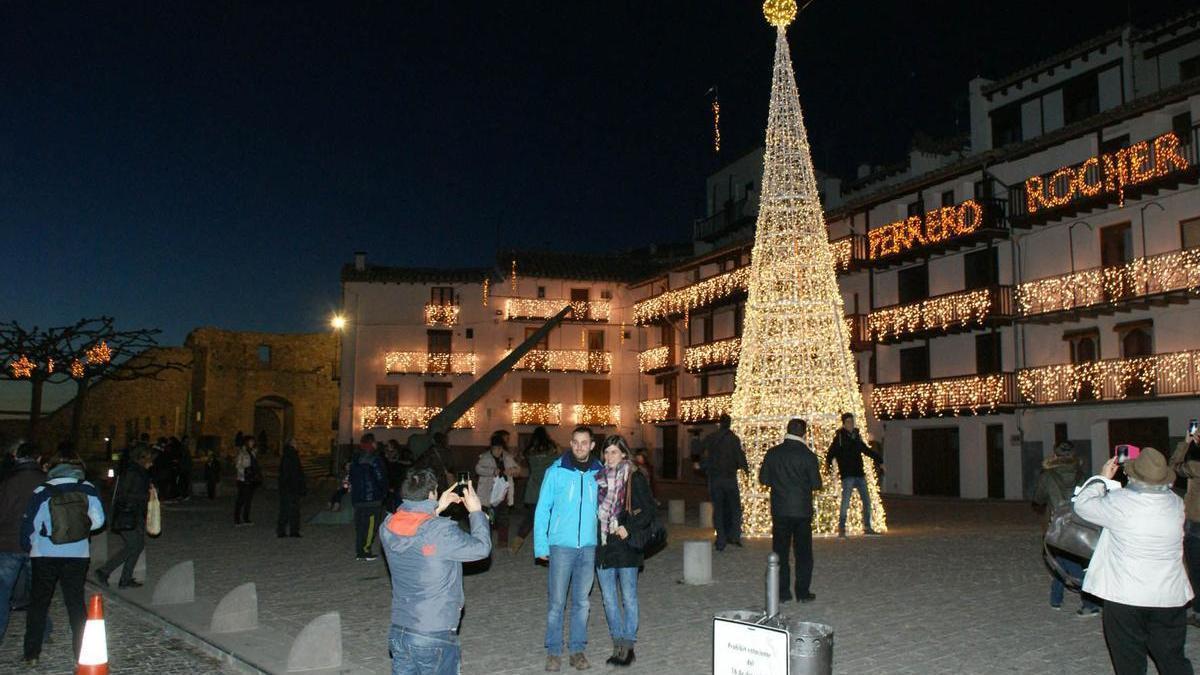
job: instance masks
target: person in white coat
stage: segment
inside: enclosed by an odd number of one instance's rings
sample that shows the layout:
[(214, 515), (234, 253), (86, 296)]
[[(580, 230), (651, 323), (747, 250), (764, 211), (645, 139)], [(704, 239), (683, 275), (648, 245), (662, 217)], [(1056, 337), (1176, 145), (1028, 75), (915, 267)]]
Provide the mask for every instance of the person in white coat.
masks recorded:
[[(496, 528), (498, 545), (502, 547), (508, 547), (509, 508), (512, 504), (513, 495), (512, 491), (513, 481), (520, 473), (520, 466), (506, 447), (502, 434), (494, 433), (491, 438), (489, 449), (480, 455), (474, 470), (478, 478), (478, 494), (484, 505), (492, 508), (494, 516), (493, 524)], [(508, 491), (497, 499), (492, 499), (496, 480), (503, 476), (507, 481)]]
[(1083, 592), (1104, 599), (1103, 628), (1115, 674), (1146, 673), (1148, 655), (1153, 658), (1161, 675), (1193, 674), (1192, 667), (1184, 652), (1187, 628), (1185, 607), (1193, 597), (1183, 560), (1184, 503), (1171, 489), (1175, 476), (1162, 453), (1147, 446), (1138, 456), (1122, 464), (1130, 481), (1125, 488), (1113, 479), (1119, 464), (1112, 458), (1102, 468), (1101, 475), (1090, 478), (1078, 489), (1073, 505), (1077, 515), (1103, 528), (1084, 581)]

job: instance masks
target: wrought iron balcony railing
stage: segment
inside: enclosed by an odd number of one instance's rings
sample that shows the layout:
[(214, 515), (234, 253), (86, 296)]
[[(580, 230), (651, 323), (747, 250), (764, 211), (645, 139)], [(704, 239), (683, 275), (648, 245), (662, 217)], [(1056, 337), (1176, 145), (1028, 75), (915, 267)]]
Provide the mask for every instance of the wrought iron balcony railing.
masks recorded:
[(562, 403), (536, 403), (515, 401), (510, 404), (513, 424), (522, 425), (557, 425), (561, 423)]
[(1022, 283), (1017, 288), (1017, 305), (1021, 316), (1030, 318), (1079, 310), (1086, 310), (1173, 294), (1190, 295), (1200, 291), (1200, 249), (1185, 249), (1137, 259), (1119, 266), (1091, 268)]
[(1012, 286), (999, 286), (944, 294), (916, 302), (880, 308), (871, 312), (867, 319), (869, 334), (872, 339), (883, 343), (896, 342), (934, 333), (947, 333), (983, 327), (993, 321), (1007, 321), (1013, 318)]
[(1147, 356), (1055, 365), (1023, 369), (1018, 372), (1018, 385), (1023, 402), (1029, 405), (1045, 405), (1095, 401), (1123, 400), (1132, 397), (1197, 396), (1200, 392), (1200, 349)]
[(528, 352), (513, 366), (514, 370), (521, 370), (551, 372), (569, 372), (606, 373), (610, 371), (612, 366), (612, 356), (610, 352), (595, 350), (546, 350), (536, 349)]
[(386, 353), (385, 358), (386, 373), (391, 374), (428, 374), (473, 375), (476, 371), (476, 355), (471, 353), (409, 352), (398, 351)]
[(667, 370), (674, 367), (674, 351), (670, 345), (664, 345), (645, 350), (639, 353), (638, 358), (639, 372), (649, 374)]
[[(362, 428), (424, 428), (428, 425), (428, 421), (443, 410), (439, 407), (417, 406), (362, 406), (361, 411)], [(472, 407), (466, 414), (454, 423), (453, 428), (459, 429), (473, 428), (475, 424), (475, 411)]]
[(633, 310), (635, 323), (643, 325), (659, 319), (686, 314), (690, 311), (747, 292), (749, 276), (749, 267), (745, 266), (713, 276), (693, 284), (665, 292), (634, 304)]
[(667, 398), (658, 398), (639, 402), (639, 421), (643, 424), (653, 424), (665, 421), (672, 418), (671, 401)]
[(884, 419), (911, 417), (925, 417), (964, 414), (988, 414), (1015, 407), (1017, 400), (1014, 373), (996, 373), (998, 374), (942, 378), (910, 383), (878, 385), (872, 391), (873, 410), (877, 418)]

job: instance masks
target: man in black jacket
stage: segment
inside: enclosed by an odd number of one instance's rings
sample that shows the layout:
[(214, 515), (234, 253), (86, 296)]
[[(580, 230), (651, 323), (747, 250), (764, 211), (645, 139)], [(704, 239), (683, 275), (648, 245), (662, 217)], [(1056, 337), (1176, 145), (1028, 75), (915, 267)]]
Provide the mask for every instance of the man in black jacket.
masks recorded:
[(141, 583), (133, 579), (134, 568), (145, 546), (145, 527), (148, 504), (152, 483), (148, 468), (155, 462), (150, 448), (138, 445), (132, 450), (130, 460), (124, 473), (120, 474), (113, 501), (110, 529), (121, 537), (124, 546), (95, 571), (96, 580), (105, 587), (109, 586), (109, 577), (117, 567), (123, 565), (118, 587), (141, 587)]
[(789, 549), (794, 549), (796, 564), (795, 597), (802, 602), (813, 601), (816, 595), (810, 592), (813, 565), (812, 542), (813, 493), (820, 490), (822, 486), (817, 457), (803, 441), (808, 425), (803, 419), (793, 418), (788, 423), (784, 442), (768, 450), (759, 471), (759, 482), (770, 489), (772, 528), (772, 549), (780, 557), (780, 601), (792, 600), (789, 584)]
[(704, 453), (694, 465), (706, 473), (713, 507), (713, 517), (716, 534), (715, 550), (722, 551), (728, 543), (741, 547), (741, 518), (740, 491), (738, 481), (738, 470), (750, 471), (740, 439), (731, 430), (731, 417), (727, 414), (722, 414), (719, 419), (719, 430), (704, 439)]
[(825, 460), (826, 469), (836, 458), (841, 484), (841, 499), (839, 515), (839, 537), (846, 537), (846, 520), (852, 491), (857, 489), (862, 503), (864, 531), (868, 535), (879, 535), (871, 526), (871, 505), (866, 482), (862, 456), (865, 454), (877, 463), (882, 463), (882, 457), (865, 444), (859, 432), (855, 427), (855, 419), (852, 413), (847, 412), (842, 415), (842, 428), (837, 431), (829, 447)]
[(294, 441), (290, 441), (284, 446), (281, 456), (279, 468), (279, 511), (277, 521), (277, 537), (300, 537), (300, 500), (306, 493), (306, 481)]

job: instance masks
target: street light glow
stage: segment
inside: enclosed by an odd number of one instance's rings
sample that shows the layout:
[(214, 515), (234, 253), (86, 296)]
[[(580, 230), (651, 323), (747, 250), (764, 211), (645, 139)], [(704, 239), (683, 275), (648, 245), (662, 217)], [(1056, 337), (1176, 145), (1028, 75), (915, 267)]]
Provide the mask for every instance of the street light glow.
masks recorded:
[(346, 319), (341, 315), (334, 315), (331, 320), (330, 324), (334, 330), (340, 330), (344, 328), (346, 324)]

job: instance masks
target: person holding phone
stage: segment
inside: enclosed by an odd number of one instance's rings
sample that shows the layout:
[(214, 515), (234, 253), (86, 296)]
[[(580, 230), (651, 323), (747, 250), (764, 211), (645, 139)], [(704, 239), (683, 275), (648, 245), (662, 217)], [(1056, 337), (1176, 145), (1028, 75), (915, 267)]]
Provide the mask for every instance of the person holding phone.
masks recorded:
[[(1184, 499), (1185, 513), (1184, 536), (1184, 557), (1191, 586), (1195, 595), (1200, 598), (1200, 432), (1196, 419), (1189, 422), (1188, 436), (1177, 445), (1170, 460), (1171, 467), (1179, 478), (1187, 478), (1187, 488)], [(1187, 617), (1188, 624), (1194, 627), (1200, 627), (1200, 610), (1194, 602)]]

